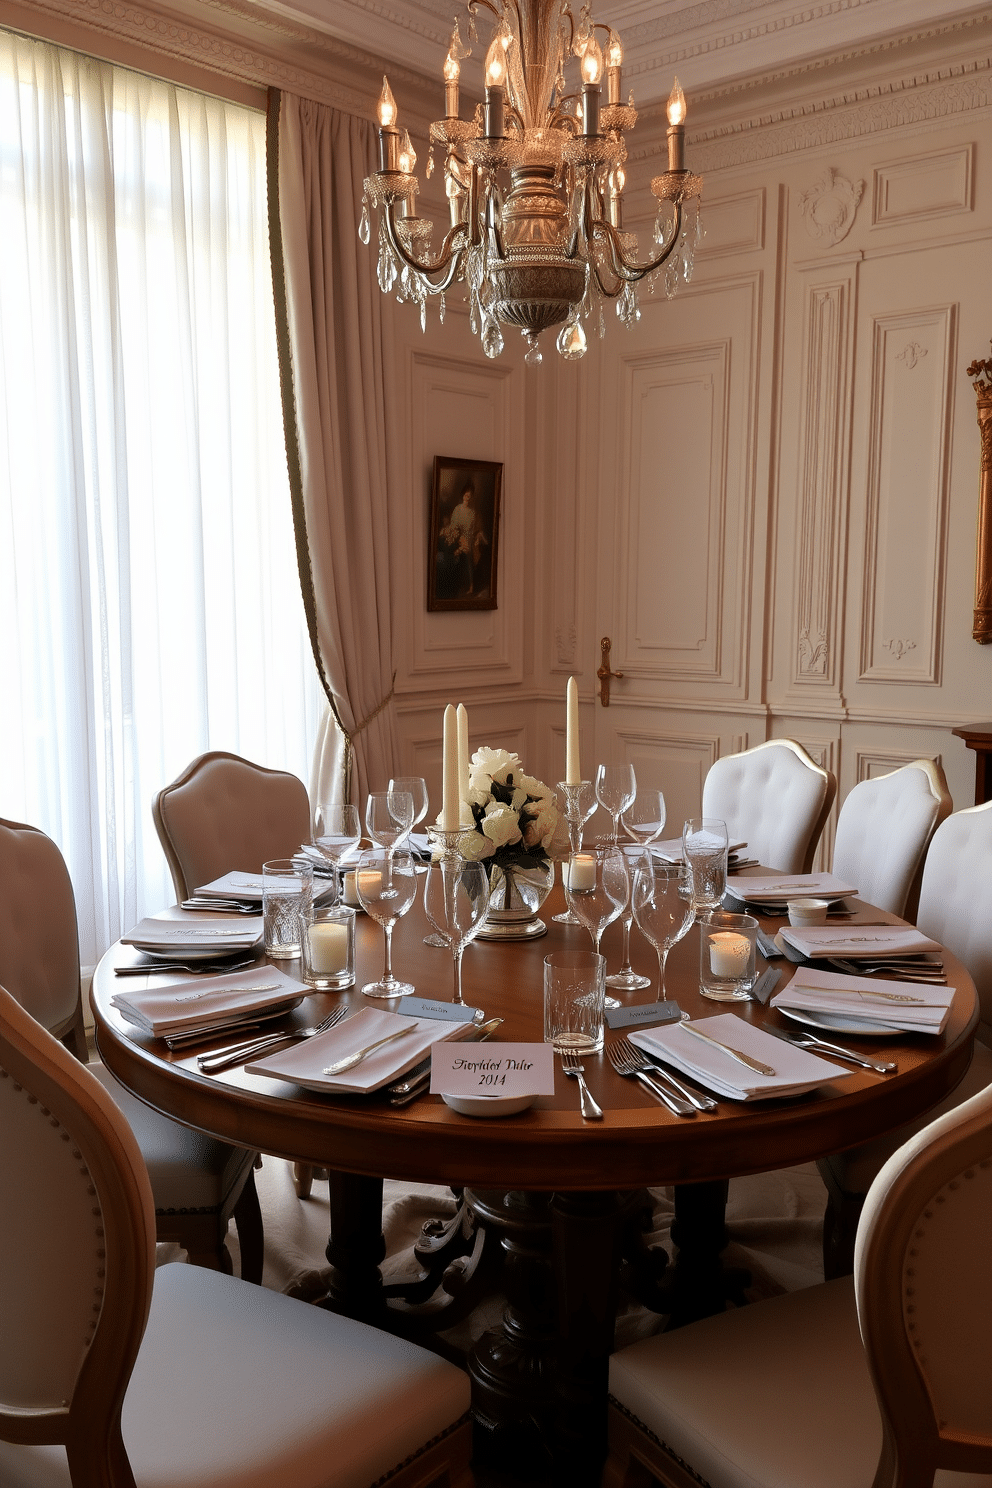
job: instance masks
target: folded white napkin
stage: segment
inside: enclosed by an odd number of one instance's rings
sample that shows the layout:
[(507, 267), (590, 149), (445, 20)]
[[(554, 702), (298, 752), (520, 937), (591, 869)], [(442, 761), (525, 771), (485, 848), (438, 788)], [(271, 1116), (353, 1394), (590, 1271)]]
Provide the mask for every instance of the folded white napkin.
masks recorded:
[(196, 897), (228, 899), (236, 898), (261, 902), (263, 893), (263, 883), (261, 874), (236, 871), (231, 871), (219, 878), (195, 889), (194, 893)]
[[(382, 1009), (365, 1008), (330, 1031), (245, 1065), (246, 1071), (320, 1092), (368, 1094), (397, 1078), (423, 1059), (433, 1044), (444, 1041), (456, 1041), (470, 1036), (477, 1026), (471, 1021), (452, 1022), (430, 1018), (412, 1018)], [(402, 1027), (415, 1030), (375, 1051), (354, 1067), (337, 1076), (327, 1076), (322, 1072), (326, 1067)]]
[(777, 903), (795, 898), (816, 897), (828, 899), (840, 898), (858, 893), (857, 887), (830, 873), (812, 873), (793, 875), (730, 877), (727, 884), (728, 890), (736, 897), (747, 901)]
[(241, 973), (179, 980), (148, 990), (127, 990), (115, 994), (110, 1000), (127, 1021), (158, 1037), (162, 1037), (227, 1025), (239, 1020), (248, 1021), (255, 1015), (270, 1013), (278, 1007), (295, 1005), (311, 989), (267, 964)]
[[(650, 852), (670, 862), (679, 863), (683, 862), (683, 842), (681, 838), (660, 841), (649, 844)], [(728, 853), (730, 858), (747, 846), (746, 840), (729, 844)]]
[(771, 1006), (848, 1016), (866, 1022), (902, 1030), (940, 1034), (946, 1024), (955, 991), (953, 987), (852, 976), (801, 967), (787, 986), (772, 999)]
[(210, 950), (219, 955), (255, 946), (261, 938), (263, 927), (262, 916), (247, 915), (233, 923), (230, 917), (200, 915), (181, 920), (170, 918), (147, 917), (121, 938), (122, 943), (144, 950), (180, 953), (183, 949)]
[(841, 956), (848, 959), (883, 959), (941, 951), (941, 945), (912, 926), (888, 925), (825, 925), (804, 927), (782, 926), (781, 937), (807, 957)]
[(630, 1041), (724, 1098), (743, 1101), (798, 1095), (851, 1072), (838, 1069), (837, 1065), (773, 1037), (730, 1013), (697, 1020), (701, 1031), (764, 1063), (776, 1071), (772, 1076), (752, 1071), (718, 1048), (695, 1037), (680, 1023), (633, 1031), (629, 1035)]

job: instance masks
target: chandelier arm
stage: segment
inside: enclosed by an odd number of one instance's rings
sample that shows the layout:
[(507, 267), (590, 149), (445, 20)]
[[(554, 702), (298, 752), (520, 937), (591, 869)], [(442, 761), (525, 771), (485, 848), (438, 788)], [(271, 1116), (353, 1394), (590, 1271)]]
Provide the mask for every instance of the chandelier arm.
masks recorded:
[(481, 6), (487, 9), (497, 20), (501, 20), (501, 12), (491, 0), (466, 0), (466, 8), (472, 15)]
[(618, 278), (628, 283), (636, 283), (659, 268), (667, 260), (677, 243), (682, 223), (682, 204), (677, 202), (672, 236), (657, 258), (643, 263), (629, 263), (625, 258), (616, 229), (607, 221), (600, 219), (592, 224), (592, 236), (606, 240), (610, 251), (611, 265)]
[[(388, 239), (393, 250), (404, 263), (417, 274), (425, 288), (432, 294), (443, 293), (451, 286), (457, 274), (465, 244), (455, 247), (454, 240), (465, 226), (460, 222), (445, 235), (438, 257), (432, 261), (422, 262), (412, 256), (400, 241), (396, 228), (393, 211), (394, 203), (386, 203), (384, 217)], [(435, 282), (427, 276), (444, 270), (442, 281)]]
[(581, 243), (585, 260), (592, 271), (601, 294), (610, 299), (616, 298), (620, 291), (620, 278), (612, 289), (605, 284), (593, 247), (596, 223), (592, 213), (592, 183), (587, 173), (583, 186), (583, 205), (578, 219), (577, 236)]

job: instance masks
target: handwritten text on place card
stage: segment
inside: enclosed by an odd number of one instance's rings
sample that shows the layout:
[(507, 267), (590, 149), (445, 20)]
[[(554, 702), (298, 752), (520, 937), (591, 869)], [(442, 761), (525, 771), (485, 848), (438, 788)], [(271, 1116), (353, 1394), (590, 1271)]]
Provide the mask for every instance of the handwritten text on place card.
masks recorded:
[(431, 1001), (426, 999), (411, 996), (407, 996), (401, 999), (396, 1009), (398, 1013), (414, 1017), (436, 1019), (444, 1021), (465, 1022), (482, 1022), (482, 1015), (478, 1010), (465, 1005)]
[(552, 1046), (541, 1043), (501, 1043), (497, 1045), (465, 1045), (461, 1043), (443, 1043), (432, 1046), (431, 1092), (452, 1095), (550, 1095), (554, 1093), (554, 1067)]
[(634, 1025), (645, 1025), (679, 1021), (681, 1017), (681, 1008), (673, 1000), (629, 1007), (606, 1010), (606, 1020), (611, 1030)]

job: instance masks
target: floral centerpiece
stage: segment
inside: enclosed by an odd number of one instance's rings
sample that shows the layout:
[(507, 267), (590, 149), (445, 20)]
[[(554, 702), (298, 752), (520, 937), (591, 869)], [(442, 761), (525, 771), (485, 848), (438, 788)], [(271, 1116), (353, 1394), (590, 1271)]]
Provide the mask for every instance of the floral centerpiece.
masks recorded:
[(481, 746), (472, 756), (469, 771), (469, 789), (458, 850), (463, 858), (483, 861), (490, 880), (490, 907), (487, 925), (508, 921), (518, 928), (526, 921), (535, 926), (525, 934), (544, 933), (544, 924), (535, 917), (553, 882), (553, 857), (568, 850), (567, 823), (557, 807), (554, 791), (539, 780), (526, 774), (516, 753)]

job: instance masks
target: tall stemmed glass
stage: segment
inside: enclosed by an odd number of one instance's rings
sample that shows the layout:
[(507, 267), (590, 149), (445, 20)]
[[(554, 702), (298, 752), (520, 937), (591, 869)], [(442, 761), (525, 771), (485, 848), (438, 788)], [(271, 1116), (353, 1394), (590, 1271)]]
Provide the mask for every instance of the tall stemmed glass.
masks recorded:
[(371, 839), (388, 852), (387, 875), (396, 849), (402, 845), (412, 829), (414, 808), (412, 795), (406, 791), (371, 792), (366, 801), (366, 829)]
[(656, 951), (659, 965), (659, 1001), (665, 1000), (665, 968), (669, 951), (688, 931), (694, 920), (694, 905), (679, 894), (680, 864), (664, 862), (645, 851), (635, 867), (631, 897), (634, 917), (639, 929)]
[(728, 830), (726, 822), (721, 819), (699, 819), (686, 820), (683, 830), (683, 855), (688, 873), (692, 904), (698, 918), (720, 907), (726, 888), (728, 851)]
[[(640, 857), (640, 848), (658, 839), (664, 829), (666, 818), (666, 808), (663, 793), (655, 789), (639, 789), (632, 804), (622, 815), (622, 822), (628, 834), (640, 847), (624, 847), (623, 851), (628, 860), (628, 870), (632, 874)], [(606, 985), (616, 990), (627, 991), (643, 990), (650, 986), (650, 979), (634, 972), (630, 963), (630, 933), (633, 915), (632, 901), (629, 901), (623, 916), (622, 966), (619, 972), (606, 978)]]
[[(482, 862), (463, 859), (453, 845), (430, 865), (424, 890), (424, 906), (428, 917), (451, 952), (453, 961), (453, 1003), (463, 1005), (462, 984), (462, 956), (466, 945), (474, 939), (485, 918), (489, 902), (488, 877)], [(462, 834), (446, 833), (445, 836), (457, 837)]]
[[(569, 860), (566, 882), (566, 896), (570, 907), (591, 935), (596, 953), (600, 953), (600, 944), (603, 930), (622, 913), (627, 903), (630, 887), (626, 861), (622, 850), (613, 843), (602, 847), (583, 850)], [(606, 997), (605, 1005), (611, 1007), (621, 1006), (617, 999)]]
[(393, 974), (391, 958), (391, 937), (396, 920), (409, 910), (416, 896), (417, 878), (413, 861), (409, 854), (390, 848), (376, 848), (364, 852), (359, 859), (356, 871), (356, 889), (361, 906), (383, 927), (385, 944), (384, 970), (381, 980), (363, 986), (361, 990), (366, 997), (393, 998), (411, 994), (415, 991), (413, 984), (398, 980)]
[[(598, 808), (594, 784), (590, 780), (576, 783), (559, 782), (557, 788), (564, 795), (565, 805), (564, 814), (568, 825), (571, 850), (573, 854), (581, 850), (584, 825)], [(551, 917), (555, 923), (576, 925), (582, 923), (569, 907), (563, 912)], [(567, 877), (568, 863), (566, 859), (562, 863), (563, 886)]]
[(425, 780), (420, 777), (392, 777), (388, 784), (388, 793), (409, 792), (413, 805), (413, 811), (410, 831), (408, 831), (402, 845), (408, 845), (410, 833), (426, 816), (429, 803), (428, 792)]
[(340, 864), (349, 857), (361, 840), (361, 825), (357, 807), (349, 804), (320, 802), (315, 809), (312, 840), (313, 845), (331, 868), (334, 893), (332, 902), (337, 903), (340, 889), (339, 878)]
[(619, 841), (619, 824), (621, 815), (633, 804), (636, 792), (636, 780), (633, 765), (600, 765), (597, 770), (595, 786), (598, 803), (612, 816), (612, 827), (611, 840), (615, 843)]

